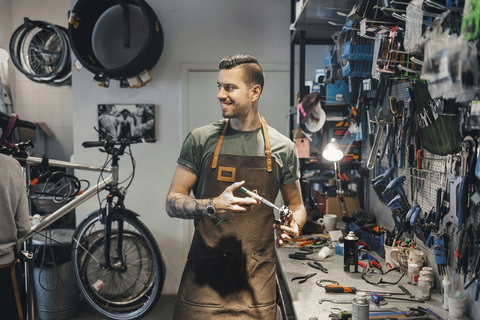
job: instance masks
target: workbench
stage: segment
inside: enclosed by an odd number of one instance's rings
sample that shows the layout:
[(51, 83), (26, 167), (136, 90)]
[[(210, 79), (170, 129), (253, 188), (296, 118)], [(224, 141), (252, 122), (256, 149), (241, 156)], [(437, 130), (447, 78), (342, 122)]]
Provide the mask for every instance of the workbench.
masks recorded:
[[(386, 291), (402, 292), (398, 285), (403, 285), (411, 294), (416, 295), (416, 285), (407, 284), (406, 274), (397, 285), (379, 283), (378, 285), (369, 284), (361, 278), (361, 273), (363, 268), (359, 266), (358, 273), (343, 272), (343, 256), (334, 254), (320, 262), (327, 269), (328, 273), (312, 268), (307, 264), (309, 260), (299, 260), (288, 258), (289, 254), (301, 251), (297, 245), (293, 244), (276, 250), (277, 260), (277, 275), (284, 307), (290, 315), (286, 320), (309, 320), (316, 317), (318, 320), (329, 319), (329, 315), (333, 312), (337, 313), (342, 310), (352, 311), (352, 301), (355, 295), (351, 293), (327, 293), (324, 288), (317, 285), (317, 280), (326, 279), (337, 281), (340, 286), (356, 287), (356, 289), (369, 290), (377, 292)], [(421, 307), (430, 309), (444, 320), (449, 318), (448, 312), (441, 307), (441, 294), (433, 289), (431, 299), (424, 303), (408, 301), (390, 300), (386, 297), (388, 304), (380, 306), (370, 303), (370, 311), (376, 310), (397, 308), (401, 311), (407, 311), (407, 307)], [(384, 281), (395, 282), (401, 276), (401, 272), (393, 271), (384, 276)], [(316, 272), (316, 275), (302, 283), (297, 280), (291, 281), (292, 277), (303, 276)], [(326, 301), (319, 303), (321, 299), (339, 300), (351, 302), (346, 304), (338, 304)], [(395, 295), (394, 297), (411, 299), (406, 295)], [(377, 257), (383, 268), (383, 259)], [(317, 253), (313, 253), (312, 256), (317, 257)], [(463, 319), (469, 319), (465, 315)]]

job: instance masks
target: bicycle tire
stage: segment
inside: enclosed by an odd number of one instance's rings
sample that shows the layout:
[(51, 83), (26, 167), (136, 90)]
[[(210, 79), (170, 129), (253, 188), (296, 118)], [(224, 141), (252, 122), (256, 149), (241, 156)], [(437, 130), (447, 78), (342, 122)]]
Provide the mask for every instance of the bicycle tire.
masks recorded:
[(115, 250), (118, 239), (118, 222), (123, 220), (124, 226), (122, 241), (123, 255), (125, 266), (118, 268), (114, 267), (109, 270), (101, 267), (104, 260), (104, 233), (103, 214), (98, 210), (92, 213), (83, 220), (77, 228), (73, 236), (72, 245), (72, 263), (76, 281), (79, 288), (88, 305), (101, 314), (109, 318), (126, 320), (139, 319), (148, 314), (155, 305), (162, 292), (165, 278), (165, 266), (157, 243), (148, 228), (139, 220), (134, 212), (125, 209), (117, 210), (112, 213), (111, 254), (112, 265), (115, 265)]
[(17, 28), (10, 39), (10, 53), (14, 66), (29, 79), (36, 82), (57, 85), (61, 85), (68, 84), (71, 73), (70, 54), (70, 48), (68, 35), (68, 31), (66, 28), (45, 22), (26, 19), (25, 23)]

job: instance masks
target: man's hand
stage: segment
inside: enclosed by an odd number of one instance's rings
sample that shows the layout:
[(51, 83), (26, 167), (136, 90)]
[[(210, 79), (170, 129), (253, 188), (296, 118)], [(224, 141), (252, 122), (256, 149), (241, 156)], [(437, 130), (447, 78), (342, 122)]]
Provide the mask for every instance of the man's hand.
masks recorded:
[(294, 241), (294, 239), (298, 237), (300, 232), (299, 231), (299, 226), (293, 218), (293, 215), (290, 215), (290, 218), (285, 225), (274, 224), (273, 226), (275, 233), (275, 243), (277, 248), (279, 248)]
[(258, 201), (252, 198), (248, 197), (235, 197), (232, 193), (246, 182), (244, 181), (234, 183), (225, 189), (218, 197), (214, 198), (213, 203), (217, 213), (218, 217), (225, 220), (230, 220), (234, 219), (235, 215), (247, 212), (253, 205), (260, 203)]

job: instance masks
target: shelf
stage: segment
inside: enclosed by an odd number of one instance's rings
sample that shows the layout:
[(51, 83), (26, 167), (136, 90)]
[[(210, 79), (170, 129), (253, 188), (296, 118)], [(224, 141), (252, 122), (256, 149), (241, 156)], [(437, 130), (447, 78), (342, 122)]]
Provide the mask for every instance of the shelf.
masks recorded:
[[(337, 13), (348, 14), (355, 4), (356, 0), (306, 0), (301, 12), (291, 26), (292, 34), (292, 41), (296, 42), (298, 39), (298, 31), (307, 31), (307, 42), (310, 43), (326, 44), (333, 43), (331, 36), (336, 32), (341, 30), (346, 18), (346, 17)], [(337, 24), (337, 25), (330, 24), (332, 23)]]

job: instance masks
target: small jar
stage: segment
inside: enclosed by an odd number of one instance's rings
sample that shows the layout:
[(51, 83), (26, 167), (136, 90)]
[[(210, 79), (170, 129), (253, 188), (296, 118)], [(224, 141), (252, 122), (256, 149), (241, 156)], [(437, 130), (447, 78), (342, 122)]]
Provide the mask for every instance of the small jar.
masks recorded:
[[(435, 285), (435, 276), (432, 267), (423, 267), (422, 270), (423, 271), (427, 272), (431, 282), (431, 288), (433, 289)], [(422, 276), (421, 272), (420, 275), (421, 276)]]
[(419, 272), (420, 272), (418, 264), (408, 264), (408, 270), (407, 275), (408, 283), (414, 285), (416, 285), (418, 282)]
[(419, 273), (419, 277), (427, 277), (429, 279), (430, 283), (430, 288), (433, 288), (433, 272), (430, 270), (424, 270), (428, 267), (424, 267)]
[(431, 288), (430, 279), (427, 277), (422, 276), (418, 278), (418, 283), (416, 291), (416, 298), (423, 301), (432, 299), (431, 298)]

